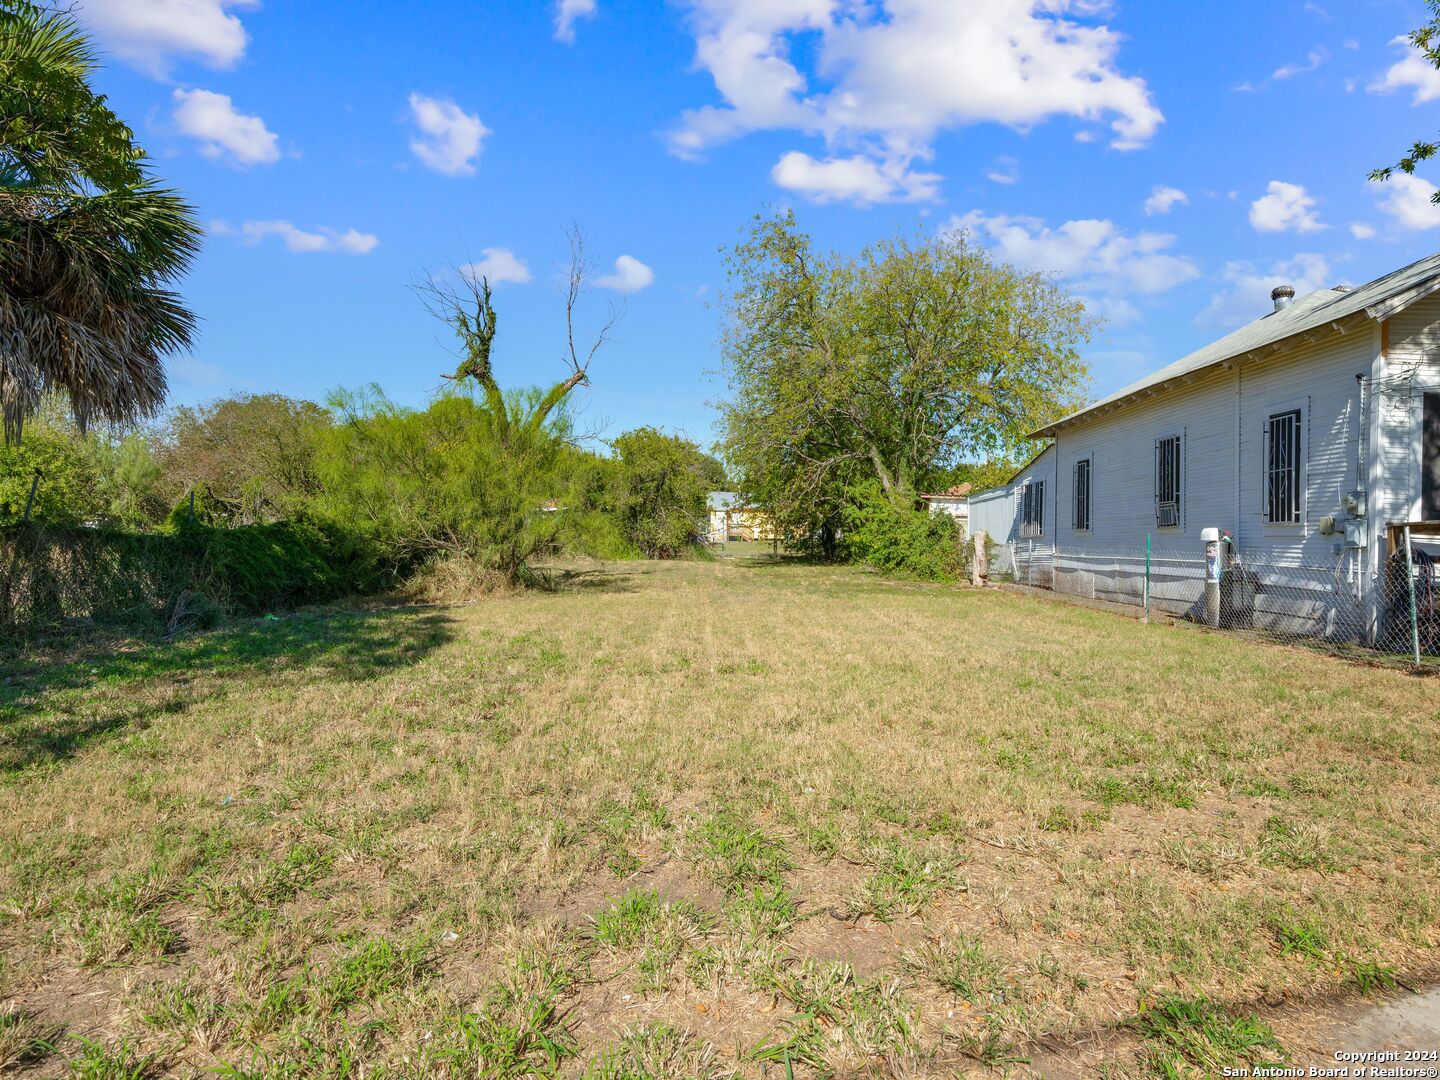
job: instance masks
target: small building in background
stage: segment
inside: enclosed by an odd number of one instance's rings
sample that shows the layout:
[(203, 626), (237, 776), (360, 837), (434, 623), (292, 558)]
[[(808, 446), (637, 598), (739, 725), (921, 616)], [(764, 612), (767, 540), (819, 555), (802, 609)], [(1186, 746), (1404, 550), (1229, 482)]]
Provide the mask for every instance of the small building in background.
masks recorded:
[(725, 543), (731, 541), (760, 541), (770, 542), (778, 540), (778, 532), (770, 516), (758, 508), (745, 506), (734, 492), (715, 491), (708, 495), (708, 521), (707, 540), (711, 543)]
[(926, 503), (931, 514), (947, 514), (963, 526), (968, 525), (970, 484), (963, 483), (951, 487), (942, 493), (921, 495), (920, 499)]
[(715, 491), (708, 494), (708, 521), (707, 540), (711, 543), (724, 543), (730, 540), (731, 514), (738, 506), (737, 493), (724, 491)]

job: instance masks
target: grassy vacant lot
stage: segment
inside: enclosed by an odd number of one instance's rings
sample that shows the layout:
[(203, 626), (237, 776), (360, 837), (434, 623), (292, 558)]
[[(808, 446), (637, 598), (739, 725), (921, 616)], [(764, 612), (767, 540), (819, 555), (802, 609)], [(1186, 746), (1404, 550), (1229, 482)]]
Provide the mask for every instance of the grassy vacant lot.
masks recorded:
[(855, 571), (727, 560), (712, 564), (626, 565), (577, 577), (564, 589), (450, 608), (300, 614), (181, 641), (67, 661), (11, 661), (0, 691), (0, 1060), (41, 1075), (420, 1076), (748, 1077), (798, 1075), (954, 1077), (1079, 1045), (1111, 1075), (1208, 1074), (1224, 1061), (1280, 1061), (1285, 1051), (1254, 1009), (1428, 976), (1440, 928), (1437, 682), (1189, 629), (1154, 626), (1014, 595), (886, 582)]

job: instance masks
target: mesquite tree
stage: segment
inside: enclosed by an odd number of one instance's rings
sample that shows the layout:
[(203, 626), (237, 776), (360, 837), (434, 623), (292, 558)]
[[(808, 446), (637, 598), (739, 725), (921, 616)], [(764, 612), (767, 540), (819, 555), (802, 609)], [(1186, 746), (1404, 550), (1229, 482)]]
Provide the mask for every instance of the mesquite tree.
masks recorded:
[(1082, 303), (1044, 274), (1024, 273), (996, 260), (960, 233), (911, 241), (896, 237), (869, 246), (856, 257), (817, 253), (790, 213), (755, 220), (746, 239), (730, 255), (732, 291), (723, 346), (730, 396), (722, 406), (723, 444), (748, 493), (793, 535), (814, 537), (838, 523), (855, 487), (873, 483), (899, 502), (959, 462), (1014, 455), (1027, 433), (1079, 404), (1089, 374), (1077, 351), (1093, 329)]
[(566, 376), (548, 387), (504, 391), (491, 363), (498, 321), (488, 280), (457, 274), (427, 282), (419, 291), (430, 311), (454, 330), (460, 346), (458, 366), (445, 376), (454, 386), (421, 412), (397, 407), (377, 393), (332, 398), (340, 419), (326, 436), (316, 462), (329, 515), (370, 535), (400, 563), (451, 556), (474, 559), (513, 584), (533, 577), (532, 560), (557, 549), (566, 526), (573, 478), (565, 476), (563, 451), (572, 439), (566, 400), (588, 380), (589, 368), (615, 320), (613, 312), (586, 350), (576, 344), (576, 312), (589, 268), (580, 234), (572, 231), (570, 270), (565, 295)]

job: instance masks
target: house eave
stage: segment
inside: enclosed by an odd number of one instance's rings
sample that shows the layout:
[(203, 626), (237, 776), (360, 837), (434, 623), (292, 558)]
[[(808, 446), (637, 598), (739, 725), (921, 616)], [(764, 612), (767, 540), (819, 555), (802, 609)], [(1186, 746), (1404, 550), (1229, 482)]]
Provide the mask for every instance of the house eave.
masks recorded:
[[(1106, 400), (1033, 431), (1027, 436), (1033, 439), (1052, 438), (1065, 429), (1161, 396), (1177, 388), (1190, 385), (1204, 375), (1217, 370), (1232, 370), (1241, 364), (1270, 358), (1288, 350), (1301, 347), (1329, 337), (1343, 335), (1359, 324), (1368, 324), (1376, 319), (1371, 311), (1389, 307), (1389, 301), (1353, 313), (1336, 320), (1299, 332), (1257, 348), (1227, 356), (1164, 381), (1143, 386), (1121, 397)], [(1440, 291), (1440, 277), (1421, 286), (1428, 291), (1413, 295), (1407, 294), (1406, 301), (1392, 309), (1398, 311), (1431, 292)]]

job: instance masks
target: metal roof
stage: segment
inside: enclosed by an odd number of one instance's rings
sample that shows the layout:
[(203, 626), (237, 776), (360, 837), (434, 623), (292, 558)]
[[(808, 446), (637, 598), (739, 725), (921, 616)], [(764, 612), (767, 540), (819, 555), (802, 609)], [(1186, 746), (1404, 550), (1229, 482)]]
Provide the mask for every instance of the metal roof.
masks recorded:
[(738, 500), (735, 492), (721, 491), (709, 492), (708, 499), (708, 508), (713, 511), (732, 509), (738, 507)]
[(1297, 298), (1287, 309), (1271, 312), (1113, 394), (1031, 433), (1033, 438), (1048, 436), (1090, 414), (1169, 388), (1169, 384), (1229, 360), (1262, 350), (1277, 351), (1295, 338), (1345, 330), (1358, 319), (1386, 319), (1413, 302), (1440, 289), (1440, 252), (1355, 288), (1322, 289)]

